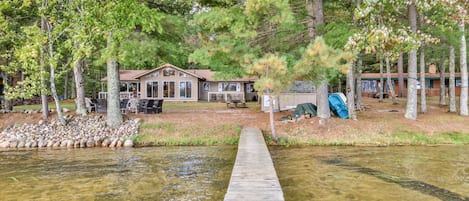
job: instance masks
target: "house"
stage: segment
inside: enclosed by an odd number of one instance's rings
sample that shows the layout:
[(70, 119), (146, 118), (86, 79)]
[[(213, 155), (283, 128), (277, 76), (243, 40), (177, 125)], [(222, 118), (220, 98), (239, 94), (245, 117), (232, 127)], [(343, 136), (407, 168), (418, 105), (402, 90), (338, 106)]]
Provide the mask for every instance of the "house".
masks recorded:
[[(151, 70), (120, 70), (120, 81), (121, 85), (120, 89), (122, 98), (136, 97), (148, 99), (163, 99), (166, 101), (221, 101), (225, 102), (234, 99), (238, 99), (243, 101), (256, 99), (257, 93), (253, 89), (254, 78), (244, 78), (228, 80), (215, 79), (215, 72), (205, 69), (194, 69), (188, 70), (180, 68), (170, 64), (166, 64)], [(106, 98), (107, 92), (99, 92), (99, 98)], [(107, 77), (101, 80), (106, 81)]]
[[(362, 73), (362, 96), (369, 96), (378, 93), (378, 86), (380, 78), (380, 73)], [(425, 73), (425, 90), (427, 96), (439, 96), (440, 90), (440, 73)], [(455, 92), (456, 96), (459, 96), (461, 88), (461, 73), (455, 73)], [(391, 81), (395, 94), (399, 94), (398, 81), (398, 73), (391, 73)], [(389, 87), (387, 83), (387, 75), (383, 73), (383, 78), (385, 85), (384, 92), (389, 94)], [(407, 83), (408, 73), (403, 74), (404, 79), (404, 83), (405, 89), (403, 93), (405, 97), (407, 93)], [(449, 81), (449, 73), (445, 73), (445, 90), (448, 91)], [(419, 80), (421, 74), (417, 74)], [(420, 84), (418, 84), (417, 88), (420, 89)], [(420, 90), (418, 90), (418, 94), (420, 94)]]

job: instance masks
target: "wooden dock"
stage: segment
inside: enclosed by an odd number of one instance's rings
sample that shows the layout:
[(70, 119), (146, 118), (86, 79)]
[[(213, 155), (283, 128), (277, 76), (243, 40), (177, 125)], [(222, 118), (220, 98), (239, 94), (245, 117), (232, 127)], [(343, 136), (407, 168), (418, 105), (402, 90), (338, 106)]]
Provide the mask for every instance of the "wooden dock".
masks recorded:
[(244, 128), (241, 133), (236, 160), (232, 173), (228, 189), (224, 199), (226, 201), (237, 201), (241, 200), (246, 201), (262, 200), (277, 201), (284, 201), (283, 193), (270, 155), (260, 129), (256, 128)]

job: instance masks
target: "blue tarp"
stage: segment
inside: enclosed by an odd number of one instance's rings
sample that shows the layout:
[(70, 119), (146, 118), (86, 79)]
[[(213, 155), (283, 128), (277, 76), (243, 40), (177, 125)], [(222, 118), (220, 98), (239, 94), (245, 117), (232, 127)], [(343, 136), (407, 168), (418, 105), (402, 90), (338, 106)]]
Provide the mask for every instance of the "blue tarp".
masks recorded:
[(331, 94), (328, 96), (329, 106), (332, 113), (340, 118), (345, 119), (349, 118), (348, 109), (346, 105), (339, 95), (337, 94)]

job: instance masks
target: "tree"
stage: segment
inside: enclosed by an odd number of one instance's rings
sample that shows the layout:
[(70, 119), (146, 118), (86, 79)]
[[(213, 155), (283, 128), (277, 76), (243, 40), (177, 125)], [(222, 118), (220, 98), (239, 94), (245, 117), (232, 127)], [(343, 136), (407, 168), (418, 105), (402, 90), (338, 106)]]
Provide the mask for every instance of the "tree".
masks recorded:
[(281, 92), (289, 87), (293, 79), (292, 78), (293, 73), (290, 72), (287, 66), (286, 58), (278, 55), (270, 54), (266, 54), (265, 56), (257, 60), (251, 65), (247, 69), (247, 74), (257, 76), (260, 78), (254, 83), (254, 88), (262, 95), (267, 94), (269, 98), (269, 116), (272, 135), (275, 141), (279, 140), (278, 139), (276, 132), (274, 120), (274, 102), (276, 98)]
[(450, 107), (449, 111), (452, 112), (456, 112), (456, 106), (455, 87), (455, 50), (454, 46), (450, 46), (449, 49), (449, 70), (450, 74), (449, 81), (449, 91)]
[[(325, 82), (326, 86), (329, 80), (340, 72), (345, 73), (349, 73), (354, 56), (351, 52), (335, 49), (327, 45), (322, 37), (317, 37), (314, 43), (309, 45), (303, 54), (301, 59), (294, 65), (295, 72), (298, 76), (311, 81), (316, 84)], [(326, 104), (329, 106), (328, 102), (326, 103), (318, 102), (318, 109), (320, 104)], [(328, 117), (323, 116), (322, 119), (327, 119)], [(318, 113), (319, 116), (319, 110)]]
[[(460, 103), (460, 115), (463, 116), (467, 116), (469, 115), (468, 106), (468, 79), (467, 62), (467, 58), (466, 43), (465, 34), (461, 34), (460, 41), (460, 60), (461, 78), (461, 82)], [(465, 33), (465, 17), (467, 13), (467, 10), (462, 7), (458, 7), (460, 8), (458, 13), (459, 15), (459, 19), (458, 24), (459, 30), (461, 33)]]
[[(417, 87), (416, 89), (417, 83), (417, 49), (415, 46), (410, 52), (408, 56), (408, 83), (407, 102), (405, 114), (405, 118), (413, 120), (417, 120)], [(408, 6), (409, 22), (412, 33), (417, 33), (417, 12), (415, 4), (415, 0), (412, 0)]]
[(91, 11), (95, 19), (98, 19), (95, 25), (97, 28), (97, 34), (106, 41), (106, 47), (102, 56), (102, 60), (106, 61), (108, 81), (107, 82), (108, 89), (107, 102), (107, 125), (113, 127), (119, 126), (123, 120), (120, 110), (119, 83), (119, 66), (117, 62), (117, 56), (119, 53), (119, 46), (123, 40), (130, 36), (130, 34), (137, 28), (141, 28), (142, 32), (162, 31), (160, 24), (162, 17), (158, 12), (136, 1), (106, 1), (96, 3)]

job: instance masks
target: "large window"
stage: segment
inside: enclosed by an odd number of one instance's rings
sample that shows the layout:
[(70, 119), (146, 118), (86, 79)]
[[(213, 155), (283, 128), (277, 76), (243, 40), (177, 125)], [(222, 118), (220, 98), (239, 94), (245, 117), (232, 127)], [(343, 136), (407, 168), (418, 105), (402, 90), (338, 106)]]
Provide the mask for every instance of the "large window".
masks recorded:
[(181, 81), (180, 84), (180, 98), (191, 98), (192, 90), (192, 82), (190, 81)]
[(168, 98), (174, 98), (175, 96), (175, 82), (173, 81), (164, 81), (163, 84), (163, 97)]
[(239, 92), (240, 90), (240, 83), (235, 83), (226, 82), (222, 83), (219, 83), (219, 91), (222, 92)]
[(154, 81), (155, 82), (148, 82), (146, 83), (147, 87), (147, 97), (150, 98), (157, 98), (158, 96), (158, 82)]

